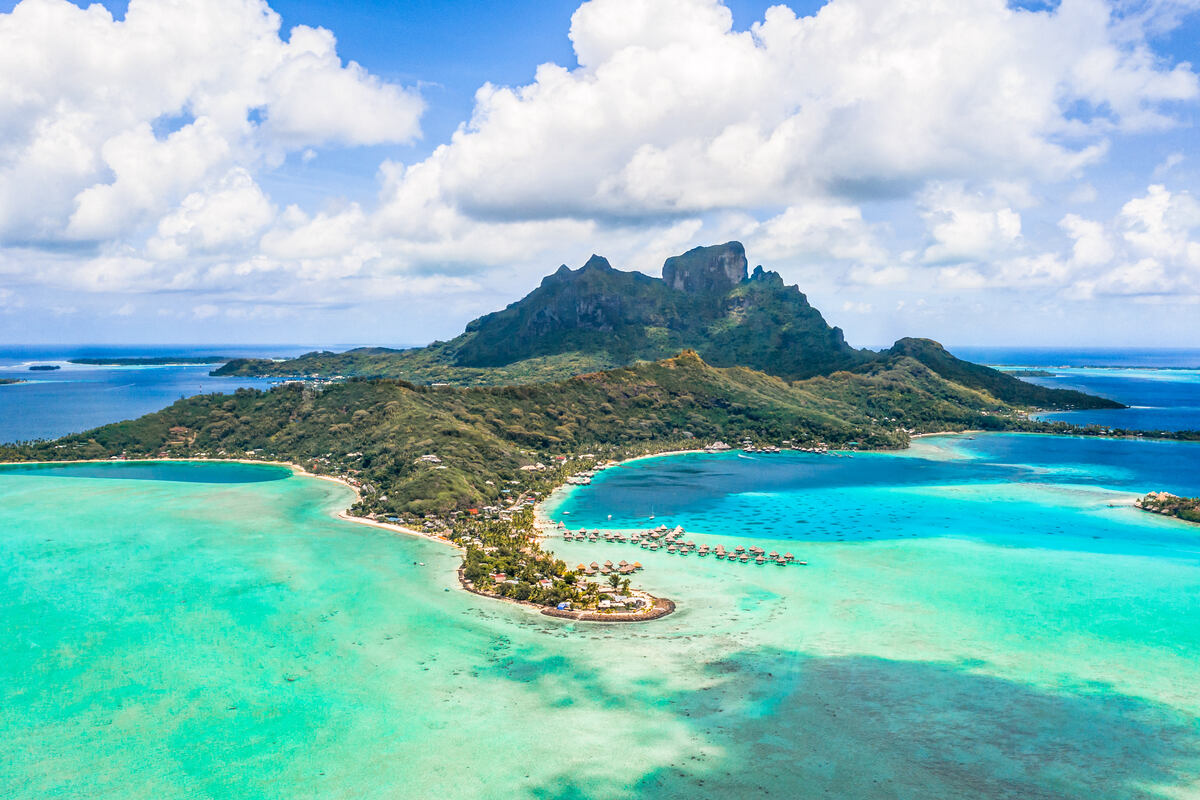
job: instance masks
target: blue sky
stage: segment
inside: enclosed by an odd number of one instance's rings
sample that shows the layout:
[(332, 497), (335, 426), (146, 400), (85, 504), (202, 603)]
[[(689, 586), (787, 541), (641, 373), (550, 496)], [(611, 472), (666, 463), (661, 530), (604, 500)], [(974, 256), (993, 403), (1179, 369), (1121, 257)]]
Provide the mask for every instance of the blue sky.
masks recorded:
[(11, 342), (315, 341), (407, 344), (454, 336), (468, 320), (520, 297), (560, 263), (579, 265), (593, 252), (656, 276), (665, 257), (698, 244), (741, 239), (752, 262), (780, 271), (857, 344), (880, 345), (902, 335), (926, 335), (956, 344), (1200, 345), (1200, 201), (1196, 200), (1200, 35), (1197, 0), (1004, 4), (1003, 0), (844, 0), (786, 5), (712, 0), (520, 0), (499, 4), (219, 0), (86, 8), (59, 0), (0, 3), (0, 280), (0, 336)]

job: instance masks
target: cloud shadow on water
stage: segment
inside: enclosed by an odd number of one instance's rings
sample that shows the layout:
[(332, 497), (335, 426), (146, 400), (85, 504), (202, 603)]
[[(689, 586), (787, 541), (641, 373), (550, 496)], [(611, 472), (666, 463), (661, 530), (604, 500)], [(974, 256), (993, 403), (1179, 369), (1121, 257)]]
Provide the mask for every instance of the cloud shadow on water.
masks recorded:
[[(697, 689), (663, 697), (665, 702), (694, 730), (694, 750), (643, 775), (625, 790), (641, 798), (777, 797), (792, 798), (1019, 798), (1027, 800), (1167, 797), (1167, 789), (1194, 788), (1200, 780), (1200, 720), (1171, 708), (1099, 689), (1087, 693), (1055, 692), (942, 664), (861, 657), (806, 657), (779, 650), (755, 650), (697, 666)], [(608, 794), (613, 788), (582, 785), (565, 775), (535, 795), (558, 800)], [(632, 731), (618, 746), (636, 746)]]

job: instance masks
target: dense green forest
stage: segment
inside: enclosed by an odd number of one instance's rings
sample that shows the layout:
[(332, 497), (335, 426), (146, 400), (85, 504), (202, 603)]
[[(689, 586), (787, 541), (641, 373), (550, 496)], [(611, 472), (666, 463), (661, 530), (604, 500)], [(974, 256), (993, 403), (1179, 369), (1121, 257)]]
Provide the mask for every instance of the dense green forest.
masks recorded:
[(564, 381), (512, 387), (429, 387), (393, 380), (354, 379), (318, 387), (294, 382), (266, 391), (243, 389), (231, 395), (205, 395), (184, 399), (159, 412), (56, 440), (0, 448), (0, 460), (30, 460), (126, 457), (244, 457), (295, 462), (315, 472), (348, 475), (364, 483), (358, 513), (429, 514), (502, 503), (525, 490), (543, 490), (562, 479), (554, 470), (521, 470), (522, 466), (550, 465), (551, 458), (588, 452), (612, 459), (677, 446), (698, 447), (714, 440), (809, 444), (890, 448), (905, 447), (912, 432), (954, 429), (1007, 429), (1031, 426), (1015, 408), (983, 392), (949, 382), (912, 358), (899, 358), (862, 370), (790, 382), (745, 368), (715, 368), (690, 351), (671, 359), (575, 377)]

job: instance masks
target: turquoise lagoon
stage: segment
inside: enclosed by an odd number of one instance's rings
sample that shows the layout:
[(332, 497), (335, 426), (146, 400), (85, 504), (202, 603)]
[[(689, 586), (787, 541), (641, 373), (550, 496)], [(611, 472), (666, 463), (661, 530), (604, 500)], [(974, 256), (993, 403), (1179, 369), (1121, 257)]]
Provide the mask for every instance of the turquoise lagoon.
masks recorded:
[(1200, 529), (1135, 511), (1128, 501), (1151, 488), (1200, 493), (1200, 445), (993, 435), (926, 439), (904, 454), (691, 455), (634, 461), (553, 500), (548, 511), (573, 527), (633, 528), (682, 523), (696, 540), (794, 551), (810, 567), (760, 567), (613, 545), (549, 541), (568, 561), (641, 560), (643, 585), (680, 602), (676, 614), (649, 624), (618, 626), (557, 621), (456, 590), (452, 549), (333, 518), (350, 497), (344, 488), (267, 467), (189, 464), (0, 469), (0, 797), (495, 797), (1183, 798), (1200, 796)]

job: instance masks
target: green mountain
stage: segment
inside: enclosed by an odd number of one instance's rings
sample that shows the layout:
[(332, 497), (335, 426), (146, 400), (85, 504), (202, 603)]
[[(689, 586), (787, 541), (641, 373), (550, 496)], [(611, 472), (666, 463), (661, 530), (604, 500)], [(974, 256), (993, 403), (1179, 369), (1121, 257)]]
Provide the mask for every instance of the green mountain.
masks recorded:
[(959, 385), (983, 391), (1004, 402), (1020, 406), (1062, 409), (1118, 409), (1127, 407), (1120, 403), (1078, 391), (1040, 387), (994, 369), (956, 358), (939, 343), (929, 339), (903, 338), (879, 354), (884, 361), (907, 358), (918, 361), (943, 378)]
[(574, 375), (669, 357), (685, 349), (695, 350), (706, 363), (721, 367), (743, 366), (788, 380), (802, 380), (843, 370), (860, 371), (904, 357), (914, 358), (942, 377), (970, 388), (981, 389), (1013, 405), (1052, 408), (1121, 408), (1120, 404), (1080, 393), (1040, 388), (986, 367), (959, 360), (928, 339), (903, 339), (880, 353), (849, 347), (840, 329), (829, 325), (796, 286), (785, 285), (779, 274), (756, 267), (750, 274), (743, 245), (735, 241), (720, 245), (696, 248), (664, 262), (661, 279), (614, 269), (607, 260), (594, 254), (579, 270), (561, 266), (528, 295), (504, 309), (476, 319), (455, 339), (409, 350), (362, 348), (341, 353), (315, 352), (287, 361), (237, 359), (214, 371), (214, 375), (397, 377), (415, 383), (447, 383), (457, 385), (514, 385), (557, 380)]
[(695, 349), (707, 362), (720, 366), (746, 366), (789, 379), (800, 379), (865, 364), (874, 354), (847, 346), (841, 330), (828, 324), (796, 286), (785, 286), (780, 275), (757, 268), (749, 275), (743, 246), (736, 241), (722, 245), (697, 248), (665, 261), (662, 279), (614, 269), (606, 259), (595, 255), (575, 271), (563, 265), (523, 299), (468, 324), (464, 333), (451, 341), (407, 351), (367, 348), (341, 353), (312, 353), (284, 362), (239, 358), (213, 373), (219, 375), (331, 376), (341, 374), (458, 383), (484, 381), (519, 382), (557, 378), (584, 371), (665, 358), (686, 349)]
[(1029, 426), (1017, 410), (982, 391), (952, 383), (911, 357), (899, 356), (848, 372), (791, 382), (742, 367), (717, 369), (690, 351), (673, 358), (546, 383), (509, 387), (427, 387), (394, 380), (353, 380), (316, 387), (291, 382), (266, 391), (242, 389), (231, 395), (205, 395), (184, 399), (159, 412), (57, 440), (0, 448), (0, 461), (132, 457), (244, 457), (295, 462), (315, 472), (345, 475), (364, 482), (364, 498), (357, 513), (437, 513), (500, 502), (524, 490), (549, 488), (564, 477), (560, 470), (531, 471), (520, 468), (586, 452), (613, 458), (716, 440), (838, 445), (891, 448), (906, 446), (908, 432), (975, 428), (1000, 429)]
[(830, 327), (796, 287), (786, 287), (778, 274), (757, 269), (748, 276), (744, 248), (736, 241), (722, 245), (698, 248), (665, 261), (662, 279), (613, 269), (606, 259), (594, 255), (578, 271), (562, 266), (522, 300), (470, 323), (455, 352), (454, 364), (469, 367), (502, 367), (533, 357), (575, 352), (598, 354), (623, 363), (664, 358), (685, 348), (694, 349), (709, 363), (719, 366), (745, 366), (789, 379), (800, 379), (863, 363), (870, 357), (848, 346), (839, 329)]

